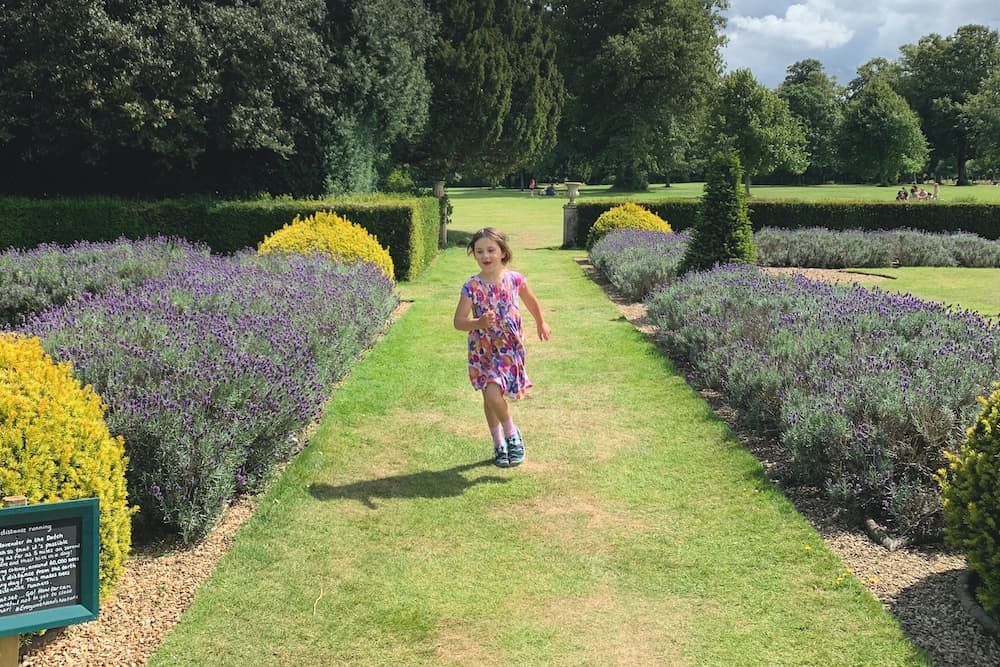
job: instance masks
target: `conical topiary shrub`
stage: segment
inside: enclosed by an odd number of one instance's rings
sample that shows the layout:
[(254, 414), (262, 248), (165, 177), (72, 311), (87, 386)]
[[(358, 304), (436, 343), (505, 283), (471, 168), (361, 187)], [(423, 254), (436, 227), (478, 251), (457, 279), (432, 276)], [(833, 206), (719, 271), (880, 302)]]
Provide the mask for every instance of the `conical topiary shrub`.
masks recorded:
[(704, 192), (691, 234), (691, 241), (679, 267), (679, 275), (692, 271), (706, 270), (716, 265), (736, 262), (751, 264), (756, 263), (756, 253), (753, 241), (753, 235), (741, 182), (742, 170), (738, 157), (727, 150), (716, 155), (710, 163)]

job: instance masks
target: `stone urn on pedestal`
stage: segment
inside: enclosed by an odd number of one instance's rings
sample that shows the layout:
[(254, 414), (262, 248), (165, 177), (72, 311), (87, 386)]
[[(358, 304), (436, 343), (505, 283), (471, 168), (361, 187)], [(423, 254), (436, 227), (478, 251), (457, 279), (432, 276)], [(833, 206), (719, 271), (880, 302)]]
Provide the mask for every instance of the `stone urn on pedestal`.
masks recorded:
[(579, 195), (579, 188), (582, 184), (581, 182), (567, 181), (566, 184), (569, 198), (569, 202), (563, 206), (564, 213), (563, 226), (563, 248), (569, 248), (574, 247), (577, 230), (577, 222), (578, 218), (577, 214), (576, 199)]
[(579, 198), (579, 189), (583, 182), (567, 181), (566, 184), (568, 192), (569, 203), (575, 205), (575, 201), (578, 196)]

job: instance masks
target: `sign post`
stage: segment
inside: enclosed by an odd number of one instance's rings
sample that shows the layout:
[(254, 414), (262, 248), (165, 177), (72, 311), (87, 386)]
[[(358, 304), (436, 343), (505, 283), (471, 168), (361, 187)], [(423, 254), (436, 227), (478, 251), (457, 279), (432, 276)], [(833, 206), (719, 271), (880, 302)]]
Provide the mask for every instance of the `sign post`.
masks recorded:
[(24, 497), (7, 497), (0, 512), (0, 667), (17, 667), (20, 634), (94, 620), (98, 616), (99, 516), (99, 504), (96, 498), (26, 506)]
[[(0, 637), (0, 667), (17, 667), (19, 662), (20, 633), (6, 636)], [(9, 496), (3, 498), (3, 507), (13, 507), (26, 505), (26, 498), (23, 496)]]

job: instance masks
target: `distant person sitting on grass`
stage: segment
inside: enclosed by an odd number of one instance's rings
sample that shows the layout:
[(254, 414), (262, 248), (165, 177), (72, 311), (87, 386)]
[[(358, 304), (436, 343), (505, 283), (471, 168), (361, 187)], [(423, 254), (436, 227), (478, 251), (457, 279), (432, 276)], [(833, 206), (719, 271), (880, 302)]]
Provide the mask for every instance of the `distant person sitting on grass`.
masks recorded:
[(907, 193), (905, 188), (901, 188), (897, 193), (896, 198), (897, 201), (903, 201), (907, 200)]
[(550, 183), (546, 188), (544, 192), (545, 197), (546, 196), (555, 196), (556, 192), (555, 191), (555, 187), (554, 183)]

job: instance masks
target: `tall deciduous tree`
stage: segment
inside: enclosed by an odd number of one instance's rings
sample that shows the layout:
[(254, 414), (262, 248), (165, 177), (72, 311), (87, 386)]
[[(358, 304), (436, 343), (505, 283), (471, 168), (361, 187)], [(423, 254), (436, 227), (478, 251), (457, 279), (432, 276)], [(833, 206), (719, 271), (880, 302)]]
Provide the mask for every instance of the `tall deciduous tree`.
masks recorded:
[(901, 173), (916, 174), (925, 164), (929, 154), (926, 140), (921, 132), (919, 118), (902, 97), (893, 91), (885, 80), (874, 76), (847, 105), (841, 130), (842, 161), (846, 170), (863, 178), (876, 180), (884, 185), (896, 182)]
[(965, 106), (964, 112), (972, 131), (973, 138), (977, 147), (977, 163), (982, 163), (995, 175), (1000, 172), (1000, 67), (997, 67), (983, 83), (979, 91), (969, 99)]
[(792, 114), (801, 121), (805, 135), (808, 164), (807, 171), (822, 183), (826, 174), (831, 173), (837, 166), (838, 154), (836, 140), (836, 133), (842, 118), (844, 91), (836, 82), (824, 72), (822, 64), (814, 59), (799, 61), (788, 67), (786, 78), (775, 92), (786, 101)]
[(886, 82), (892, 90), (900, 94), (902, 90), (901, 82), (903, 74), (900, 65), (878, 56), (866, 62), (856, 70), (856, 77), (848, 83), (846, 91), (847, 99), (853, 99), (874, 79), (878, 78)]
[(752, 177), (782, 168), (793, 173), (801, 173), (806, 167), (807, 154), (805, 149), (806, 139), (802, 125), (790, 112), (788, 103), (776, 94), (757, 82), (748, 69), (737, 69), (723, 78), (711, 110), (708, 126), (709, 143), (732, 147), (739, 156), (743, 171), (746, 192), (749, 194)]
[(559, 40), (559, 66), (566, 78), (568, 95), (567, 112), (559, 134), (559, 153), (572, 170), (615, 173), (617, 186), (638, 190), (646, 186), (649, 173), (666, 169), (682, 138), (675, 128), (691, 127), (721, 69), (718, 50), (724, 40), (720, 32), (725, 22), (719, 13), (726, 3), (715, 0), (559, 0), (551, 3)]
[(562, 78), (555, 64), (555, 45), (539, 4), (520, 0), (431, 0), (430, 7), (440, 21), (439, 37), (427, 63), (433, 87), (429, 121), (422, 140), (410, 151), (410, 160), (435, 179), (445, 179), (464, 171), (492, 177), (501, 177), (533, 163), (552, 147), (562, 108), (564, 92)]
[(975, 148), (970, 139), (970, 128), (962, 108), (970, 96), (978, 92), (983, 82), (1000, 63), (1000, 40), (997, 32), (982, 25), (960, 26), (953, 35), (946, 37), (934, 34), (923, 37), (914, 45), (901, 46), (902, 88), (904, 96), (923, 121), (923, 127), (938, 159), (954, 159), (958, 185), (968, 184), (966, 161), (975, 155)]

